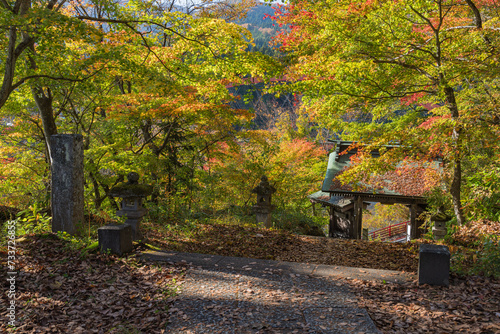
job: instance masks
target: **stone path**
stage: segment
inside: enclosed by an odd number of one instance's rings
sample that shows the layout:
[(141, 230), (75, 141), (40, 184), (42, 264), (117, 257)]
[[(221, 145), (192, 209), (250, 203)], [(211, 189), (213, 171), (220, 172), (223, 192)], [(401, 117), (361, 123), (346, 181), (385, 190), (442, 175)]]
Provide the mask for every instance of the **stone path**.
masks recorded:
[(166, 329), (167, 333), (235, 333), (366, 333), (380, 333), (365, 310), (356, 307), (355, 297), (338, 278), (355, 278), (369, 280), (383, 280), (395, 282), (401, 282), (412, 278), (402, 273), (391, 271), (296, 263), (198, 254), (171, 252), (144, 252), (143, 257), (149, 260), (171, 262), (169, 263), (184, 262), (192, 265), (187, 271), (179, 296), (170, 310), (170, 322)]

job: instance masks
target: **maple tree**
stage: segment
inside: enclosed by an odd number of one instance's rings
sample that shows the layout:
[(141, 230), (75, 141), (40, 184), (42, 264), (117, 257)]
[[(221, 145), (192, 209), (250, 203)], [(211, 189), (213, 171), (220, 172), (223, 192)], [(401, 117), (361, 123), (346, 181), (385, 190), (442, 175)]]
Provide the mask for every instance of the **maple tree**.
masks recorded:
[(401, 143), (407, 148), (392, 164), (407, 156), (422, 161), (441, 156), (446, 164), (445, 176), (458, 224), (464, 223), (462, 189), (464, 168), (472, 174), (470, 155), (490, 153), (490, 163), (483, 160), (480, 168), (489, 169), (498, 164), (498, 135), (499, 113), (497, 107), (498, 91), (497, 87), (498, 65), (497, 53), (499, 38), (497, 2), (484, 0), (432, 1), (333, 1), (319, 2), (303, 0), (292, 0), (286, 5), (278, 5), (272, 18), (284, 29), (274, 41), (288, 54), (291, 64), (285, 72), (290, 82), (278, 90), (302, 92), (310, 111), (323, 126), (333, 129), (342, 139), (373, 143), (366, 146), (367, 151), (382, 144)]
[[(10, 198), (44, 185), (37, 193), (49, 191), (50, 143), (47, 138), (60, 131), (83, 134), (86, 154), (87, 195), (92, 197), (96, 208), (100, 207), (111, 185), (121, 180), (118, 175), (134, 169), (151, 176), (160, 186), (167, 181), (167, 193), (179, 189), (174, 183), (192, 180), (197, 165), (207, 148), (222, 138), (234, 136), (232, 127), (251, 118), (250, 112), (228, 108), (228, 102), (239, 97), (230, 95), (227, 84), (239, 84), (249, 75), (264, 77), (273, 70), (274, 65), (270, 58), (245, 51), (252, 39), (247, 30), (227, 21), (245, 15), (253, 1), (209, 1), (193, 3), (185, 7), (175, 1), (161, 3), (134, 1), (125, 6), (111, 1), (99, 2), (20, 1), (1, 1), (2, 25), (10, 28), (0, 41), (5, 48), (6, 61), (2, 63), (3, 82), (0, 92), (0, 117), (12, 120), (11, 124), (3, 124), (2, 155), (13, 159), (12, 163), (2, 164), (3, 188)], [(167, 176), (157, 180), (165, 170)], [(34, 198), (44, 198), (32, 192)]]
[(265, 130), (249, 130), (240, 132), (238, 142), (232, 144), (226, 143), (212, 149), (206, 167), (208, 184), (212, 184), (209, 190), (211, 200), (222, 199), (222, 206), (227, 205), (227, 198), (231, 198), (231, 205), (247, 205), (255, 201), (255, 196), (252, 191), (258, 184), (262, 175), (266, 175), (277, 191), (273, 196), (272, 202), (281, 208), (296, 209), (300, 211), (308, 203), (305, 199), (308, 194), (316, 190), (322, 176), (325, 151), (316, 144), (305, 138), (287, 138), (278, 128), (271, 131)]

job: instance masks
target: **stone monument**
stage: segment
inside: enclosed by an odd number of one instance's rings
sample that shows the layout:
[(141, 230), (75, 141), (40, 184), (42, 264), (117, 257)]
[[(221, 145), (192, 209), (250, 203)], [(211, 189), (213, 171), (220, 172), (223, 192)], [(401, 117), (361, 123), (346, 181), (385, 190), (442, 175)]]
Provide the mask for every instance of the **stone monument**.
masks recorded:
[(83, 136), (78, 134), (57, 134), (50, 137), (51, 149), (51, 180), (52, 184), (51, 195), (52, 223), (52, 231), (57, 232), (61, 231), (71, 234), (75, 234), (77, 225), (84, 222), (84, 179), (83, 144)]
[(271, 213), (275, 207), (271, 203), (271, 195), (277, 190), (271, 185), (270, 185), (266, 176), (262, 176), (261, 181), (257, 187), (252, 190), (252, 192), (257, 194), (257, 202), (253, 207), (256, 217), (257, 223), (263, 223), (265, 227), (269, 228), (272, 226)]
[(418, 278), (419, 284), (424, 284), (445, 286), (449, 286), (450, 257), (450, 253), (448, 247), (443, 245), (422, 244), (421, 243), (419, 253)]

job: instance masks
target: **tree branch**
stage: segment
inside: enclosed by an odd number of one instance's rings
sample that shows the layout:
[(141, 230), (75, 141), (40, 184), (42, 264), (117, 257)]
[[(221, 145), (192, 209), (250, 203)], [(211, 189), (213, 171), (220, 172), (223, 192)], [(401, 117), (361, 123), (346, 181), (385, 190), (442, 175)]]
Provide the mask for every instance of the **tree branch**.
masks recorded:
[(8, 10), (13, 13), (14, 13), (14, 11), (11, 7), (9, 3), (5, 0), (0, 0), (0, 4), (7, 10)]
[(464, 0), (472, 11), (474, 15), (474, 22), (476, 26), (476, 28), (481, 29), (482, 29), (482, 20), (480, 12), (473, 2), (470, 0)]
[(390, 64), (399, 66), (416, 71), (425, 76), (429, 79), (435, 83), (436, 79), (431, 75), (422, 69), (414, 65), (412, 65), (401, 62), (389, 60), (376, 60), (375, 58), (374, 63), (381, 64)]

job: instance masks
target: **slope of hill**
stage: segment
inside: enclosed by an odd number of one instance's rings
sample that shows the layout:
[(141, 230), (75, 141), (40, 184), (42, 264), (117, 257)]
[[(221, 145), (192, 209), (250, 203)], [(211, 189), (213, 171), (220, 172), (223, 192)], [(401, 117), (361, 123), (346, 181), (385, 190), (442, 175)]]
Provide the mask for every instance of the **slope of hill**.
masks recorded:
[(275, 55), (275, 50), (268, 45), (271, 39), (281, 28), (273, 26), (273, 22), (270, 18), (265, 18), (265, 14), (274, 15), (274, 9), (270, 6), (262, 3), (255, 7), (248, 13), (247, 17), (237, 22), (239, 24), (245, 27), (251, 32), (255, 42), (255, 46), (250, 49), (253, 51), (259, 51), (265, 54), (271, 55)]

